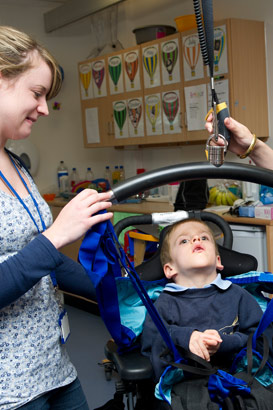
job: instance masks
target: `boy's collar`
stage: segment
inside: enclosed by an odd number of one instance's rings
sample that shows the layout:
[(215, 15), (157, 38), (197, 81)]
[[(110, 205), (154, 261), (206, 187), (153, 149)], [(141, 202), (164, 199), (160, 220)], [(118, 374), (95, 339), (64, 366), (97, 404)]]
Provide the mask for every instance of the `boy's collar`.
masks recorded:
[[(228, 289), (232, 283), (231, 281), (222, 279), (220, 274), (217, 274), (217, 277), (209, 284), (204, 286), (203, 289), (206, 288), (210, 287), (213, 285), (217, 286), (219, 289), (224, 290)], [(198, 288), (190, 287), (186, 287), (170, 282), (169, 284), (168, 282), (164, 289), (170, 292), (178, 292), (185, 291), (189, 289), (196, 289)]]

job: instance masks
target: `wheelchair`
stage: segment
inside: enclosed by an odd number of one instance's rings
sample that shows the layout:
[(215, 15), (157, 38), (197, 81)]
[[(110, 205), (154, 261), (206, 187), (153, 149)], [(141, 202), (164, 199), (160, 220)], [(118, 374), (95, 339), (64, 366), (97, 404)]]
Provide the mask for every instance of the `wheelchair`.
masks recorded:
[[(236, 179), (273, 186), (273, 172), (268, 170), (248, 165), (238, 165), (234, 163), (227, 163), (216, 169), (210, 163), (198, 163), (180, 164), (147, 172), (139, 176), (128, 179), (113, 188), (112, 202), (121, 201), (135, 194), (170, 182), (197, 179), (201, 177), (205, 178)], [(127, 410), (148, 410), (152, 409), (153, 404), (150, 400), (150, 396), (145, 388), (152, 386), (153, 370), (149, 359), (141, 355), (139, 350), (132, 350), (121, 355), (116, 344), (113, 340), (109, 340), (105, 347), (105, 354), (108, 361), (104, 366), (108, 380), (113, 370), (117, 372), (120, 380), (116, 384), (116, 392), (112, 403), (107, 403), (99, 409), (124, 409), (123, 398), (127, 398)], [(197, 217), (207, 216), (209, 222), (212, 217), (212, 222), (217, 224), (224, 233), (224, 241), (223, 246), (219, 246), (219, 251), (225, 270), (221, 272), (222, 277), (229, 276), (231, 271), (233, 275), (257, 270), (257, 260), (251, 255), (241, 254), (232, 250), (232, 233), (229, 226), (220, 216), (216, 222), (215, 214), (203, 215), (201, 211)], [(136, 267), (137, 272), (143, 280), (155, 280), (163, 277), (163, 271), (159, 260), (160, 240), (158, 250), (149, 260)], [(133, 225), (149, 223), (153, 223), (153, 217), (143, 215), (137, 221), (127, 218), (121, 221), (115, 228), (117, 234), (128, 225)]]
[[(99, 409), (111, 409), (113, 408), (122, 409), (124, 400), (127, 401), (127, 410), (150, 410), (153, 408), (154, 396), (153, 371), (151, 363), (149, 359), (141, 354), (138, 348), (120, 355), (117, 344), (111, 339), (106, 344), (104, 349), (107, 360), (104, 364), (106, 380), (110, 380), (112, 371), (118, 372), (119, 380), (116, 384), (116, 390), (112, 404), (113, 407), (105, 407), (103, 406)], [(221, 217), (215, 214), (209, 212), (191, 211), (190, 212), (178, 211), (175, 216), (175, 220), (193, 218), (197, 218), (217, 226), (223, 234), (223, 244), (218, 246), (221, 259), (225, 268), (221, 273), (222, 277), (230, 276), (230, 272), (237, 275), (257, 269), (257, 259), (251, 255), (240, 253), (232, 250), (232, 232), (228, 223)], [(157, 250), (153, 256), (135, 268), (141, 279), (147, 281), (152, 281), (164, 278), (164, 274), (159, 258), (162, 240), (165, 233), (164, 228), (160, 235), (159, 242)], [(156, 214), (150, 215), (142, 215), (125, 218), (117, 223), (114, 228), (117, 236), (118, 237), (123, 230), (130, 226), (147, 225), (152, 224)], [(171, 216), (167, 213), (163, 222), (170, 222)]]

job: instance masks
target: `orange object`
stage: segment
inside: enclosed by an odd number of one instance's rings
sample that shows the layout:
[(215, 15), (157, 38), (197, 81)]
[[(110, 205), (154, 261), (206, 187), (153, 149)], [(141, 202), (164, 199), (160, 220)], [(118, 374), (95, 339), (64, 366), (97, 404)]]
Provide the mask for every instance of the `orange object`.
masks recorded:
[(53, 201), (55, 199), (56, 195), (55, 193), (47, 193), (49, 194), (44, 194), (43, 197), (46, 201)]
[(187, 15), (178, 17), (174, 19), (177, 27), (177, 29), (180, 33), (181, 32), (196, 28), (197, 27), (196, 23), (195, 14), (191, 14), (193, 15)]
[(149, 234), (146, 234), (133, 231), (129, 231), (129, 237), (133, 238), (134, 240), (134, 266), (138, 266), (139, 265), (143, 262), (145, 253), (146, 245), (146, 241), (153, 242), (159, 242), (158, 238), (155, 237)]

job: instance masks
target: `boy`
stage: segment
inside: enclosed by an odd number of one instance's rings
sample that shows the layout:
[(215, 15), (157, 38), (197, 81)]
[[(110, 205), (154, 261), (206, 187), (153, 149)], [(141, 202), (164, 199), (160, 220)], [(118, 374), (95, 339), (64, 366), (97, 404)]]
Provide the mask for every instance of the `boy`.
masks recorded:
[[(217, 270), (221, 271), (223, 267), (213, 235), (208, 226), (201, 221), (188, 219), (176, 223), (170, 226), (163, 240), (161, 252), (161, 261), (165, 275), (170, 282), (166, 285), (163, 291), (155, 303), (157, 309), (166, 325), (174, 344), (179, 346), (222, 368), (228, 368), (235, 354), (246, 346), (249, 334), (255, 330), (262, 316), (262, 311), (255, 299), (245, 290), (227, 280), (222, 280)], [(159, 357), (167, 347), (149, 315), (147, 315), (145, 321), (142, 337), (142, 353), (150, 357), (157, 381), (160, 377), (166, 365)]]

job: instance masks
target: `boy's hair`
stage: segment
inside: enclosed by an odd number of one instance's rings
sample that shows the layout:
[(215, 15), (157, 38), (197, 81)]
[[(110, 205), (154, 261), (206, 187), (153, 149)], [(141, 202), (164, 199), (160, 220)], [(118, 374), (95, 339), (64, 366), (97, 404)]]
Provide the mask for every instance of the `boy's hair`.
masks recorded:
[(37, 53), (45, 62), (50, 68), (52, 75), (52, 82), (51, 87), (47, 95), (48, 100), (56, 96), (60, 90), (62, 82), (62, 75), (60, 67), (55, 59), (48, 51), (48, 50), (27, 34), (9, 26), (0, 26), (0, 71), (2, 76), (6, 78), (15, 78), (30, 69), (33, 63), (33, 56)]
[(198, 223), (205, 226), (207, 228), (211, 235), (215, 246), (215, 250), (217, 255), (219, 254), (218, 247), (214, 237), (214, 235), (211, 229), (208, 225), (208, 224), (204, 222), (201, 220), (193, 218), (189, 218), (191, 219), (186, 219), (176, 222), (168, 227), (162, 242), (161, 250), (160, 255), (160, 259), (162, 266), (162, 267), (171, 260), (170, 251), (170, 237), (172, 233), (177, 227), (181, 225), (189, 222), (193, 222)]

